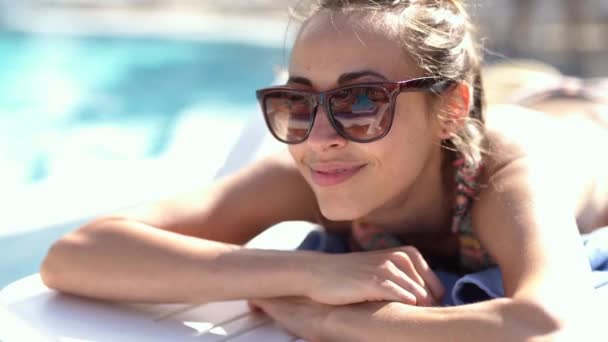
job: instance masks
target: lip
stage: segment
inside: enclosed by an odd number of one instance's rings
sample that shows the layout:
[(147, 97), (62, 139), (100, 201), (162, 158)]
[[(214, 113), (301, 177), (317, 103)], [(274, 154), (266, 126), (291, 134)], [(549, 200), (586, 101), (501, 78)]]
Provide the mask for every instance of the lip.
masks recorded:
[(368, 164), (351, 164), (329, 163), (327, 164), (318, 164), (310, 166), (312, 180), (316, 185), (325, 187), (328, 186), (332, 186), (340, 184), (351, 178), (361, 171)]

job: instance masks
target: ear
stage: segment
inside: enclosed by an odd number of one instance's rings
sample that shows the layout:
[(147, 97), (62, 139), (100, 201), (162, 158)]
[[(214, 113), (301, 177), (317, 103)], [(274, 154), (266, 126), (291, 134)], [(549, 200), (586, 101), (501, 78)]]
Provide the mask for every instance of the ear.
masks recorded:
[(471, 101), (471, 88), (469, 84), (463, 81), (455, 85), (442, 95), (442, 100), (440, 104), (438, 119), (438, 136), (442, 141), (450, 138), (462, 128), (470, 111)]

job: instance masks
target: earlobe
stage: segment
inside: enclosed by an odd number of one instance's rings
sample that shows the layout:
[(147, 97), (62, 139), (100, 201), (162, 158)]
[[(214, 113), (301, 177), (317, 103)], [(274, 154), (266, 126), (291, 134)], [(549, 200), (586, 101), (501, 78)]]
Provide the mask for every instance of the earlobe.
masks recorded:
[(463, 127), (470, 110), (471, 87), (465, 82), (461, 82), (445, 94), (442, 112), (439, 116), (439, 128), (438, 137), (443, 140), (449, 139)]

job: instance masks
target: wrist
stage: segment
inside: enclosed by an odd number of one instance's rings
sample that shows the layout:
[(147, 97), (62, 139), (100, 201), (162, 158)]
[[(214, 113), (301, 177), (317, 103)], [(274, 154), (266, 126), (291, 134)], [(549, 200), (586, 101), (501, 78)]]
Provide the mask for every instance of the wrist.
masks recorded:
[(311, 298), (311, 296), (317, 288), (319, 271), (318, 270), (319, 266), (324, 264), (323, 260), (325, 256), (323, 253), (304, 251), (294, 251), (291, 259), (292, 263), (288, 267), (290, 273), (287, 280), (287, 286), (291, 288), (293, 292), (289, 295)]
[(335, 306), (328, 313), (323, 320), (319, 322), (319, 333), (320, 341), (344, 341), (367, 340), (376, 340), (367, 334), (371, 328), (371, 317), (378, 309), (370, 311), (367, 308), (367, 303), (354, 304)]
[(366, 302), (354, 304), (337, 306), (329, 312), (320, 329), (324, 337), (323, 341), (359, 341), (388, 340), (388, 333), (396, 330), (394, 325), (398, 326), (402, 324), (401, 318), (407, 313), (409, 309), (414, 310), (418, 308), (395, 302)]
[(308, 296), (314, 278), (312, 275), (314, 266), (317, 261), (318, 253), (303, 251), (289, 251), (267, 250), (243, 248), (237, 251), (222, 255), (215, 262), (216, 275), (222, 274), (223, 284), (233, 284), (238, 291), (231, 297), (240, 298), (262, 298), (292, 296)]

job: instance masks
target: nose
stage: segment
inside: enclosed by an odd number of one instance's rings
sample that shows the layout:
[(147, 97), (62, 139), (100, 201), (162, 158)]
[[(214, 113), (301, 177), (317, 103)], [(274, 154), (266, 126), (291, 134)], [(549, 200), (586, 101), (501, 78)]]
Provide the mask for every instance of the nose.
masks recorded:
[(330, 148), (339, 148), (345, 145), (348, 141), (338, 133), (331, 123), (328, 116), (326, 106), (321, 103), (317, 108), (317, 112), (312, 127), (311, 131), (306, 141), (310, 145), (315, 149), (321, 151)]

